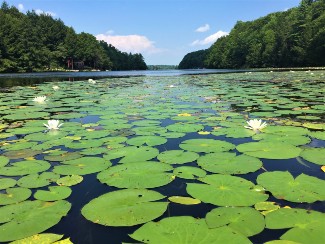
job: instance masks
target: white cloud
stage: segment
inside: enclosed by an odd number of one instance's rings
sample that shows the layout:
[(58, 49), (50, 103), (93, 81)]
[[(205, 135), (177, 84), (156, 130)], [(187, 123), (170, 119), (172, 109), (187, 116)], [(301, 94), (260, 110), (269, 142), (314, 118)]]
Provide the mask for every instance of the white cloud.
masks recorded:
[(204, 45), (212, 44), (213, 43), (218, 39), (223, 36), (225, 36), (229, 34), (228, 32), (220, 31), (217, 32), (209, 36), (202, 40), (196, 40), (190, 44), (191, 46)]
[(209, 30), (210, 28), (209, 24), (205, 24), (205, 25), (200, 27), (195, 30), (195, 32), (205, 32)]
[(108, 30), (106, 33), (106, 34), (111, 35), (114, 33), (114, 30)]
[(35, 12), (38, 16), (39, 15), (44, 14), (49, 15), (53, 17), (57, 16), (55, 15), (57, 14), (50, 11), (44, 11), (40, 9), (36, 9)]
[(96, 36), (97, 40), (102, 40), (108, 43), (109, 44), (111, 44), (118, 49), (124, 52), (139, 53), (146, 52), (144, 53), (150, 54), (162, 52), (163, 50), (156, 47), (155, 46), (153, 41), (149, 40), (146, 36), (136, 35), (125, 35), (123, 36), (121, 35), (100, 34)]
[(18, 4), (18, 9), (21, 13), (24, 9), (24, 8), (23, 4), (19, 3), (21, 4)]

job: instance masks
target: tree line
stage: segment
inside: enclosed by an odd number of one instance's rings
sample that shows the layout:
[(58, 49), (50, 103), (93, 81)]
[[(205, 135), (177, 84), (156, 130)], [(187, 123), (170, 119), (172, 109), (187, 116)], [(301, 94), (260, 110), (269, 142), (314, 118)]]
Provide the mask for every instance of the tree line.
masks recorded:
[(238, 21), (234, 27), (228, 35), (220, 38), (207, 50), (202, 50), (190, 53), (185, 56), (179, 65), (180, 69), (191, 68), (249, 68), (272, 67), (295, 67), (318, 66), (325, 66), (325, 0), (302, 0), (298, 6), (282, 12), (276, 12), (255, 20), (246, 22)]
[(34, 72), (36, 71), (76, 69), (117, 70), (143, 70), (148, 68), (142, 55), (122, 52), (117, 49), (113, 46), (103, 41), (98, 41), (93, 35), (83, 32), (79, 34), (75, 32), (73, 28), (67, 26), (59, 19), (55, 19), (51, 16), (47, 14), (38, 14), (34, 11), (29, 11), (25, 14), (20, 12), (16, 7), (10, 6), (5, 2), (3, 2), (0, 9), (0, 72)]

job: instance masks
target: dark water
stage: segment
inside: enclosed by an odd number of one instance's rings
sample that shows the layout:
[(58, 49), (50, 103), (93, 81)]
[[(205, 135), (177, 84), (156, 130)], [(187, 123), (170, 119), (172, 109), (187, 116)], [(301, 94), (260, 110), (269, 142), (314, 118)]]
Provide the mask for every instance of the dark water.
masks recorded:
[(28, 73), (20, 73), (4, 74), (0, 74), (0, 87), (5, 88), (5, 87), (20, 86), (26, 86), (51, 81), (74, 81), (85, 80), (90, 78), (97, 79), (111, 77), (125, 77), (148, 76), (169, 76), (190, 75), (207, 74), (220, 73), (245, 72), (242, 70), (220, 69), (190, 69), (186, 70), (162, 70), (128, 71), (111, 71), (89, 72), (50, 72)]

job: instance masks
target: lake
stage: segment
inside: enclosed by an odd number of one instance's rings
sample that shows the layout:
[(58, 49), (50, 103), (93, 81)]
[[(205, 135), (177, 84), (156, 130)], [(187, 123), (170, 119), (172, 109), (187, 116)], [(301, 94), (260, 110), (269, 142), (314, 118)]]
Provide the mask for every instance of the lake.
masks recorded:
[[(40, 233), (53, 233), (53, 241), (69, 238), (74, 243), (282, 243), (275, 241), (280, 239), (297, 243), (324, 243), (325, 201), (325, 157), (325, 79), (324, 71), (234, 73), (227, 70), (201, 70), (185, 71), (174, 70), (169, 71), (69, 73), (18, 75), (14, 77), (2, 77), (0, 140), (0, 242), (14, 241)], [(51, 127), (49, 120), (60, 120), (59, 128), (48, 130), (44, 123)], [(265, 128), (257, 128), (264, 122), (268, 123)], [(254, 118), (262, 121), (255, 121), (257, 125), (251, 123)]]

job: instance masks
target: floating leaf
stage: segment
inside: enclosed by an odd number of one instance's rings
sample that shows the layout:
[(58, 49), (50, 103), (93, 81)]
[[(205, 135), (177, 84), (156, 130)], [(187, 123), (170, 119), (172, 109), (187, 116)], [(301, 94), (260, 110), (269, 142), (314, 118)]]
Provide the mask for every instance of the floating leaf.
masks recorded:
[(201, 202), (200, 200), (189, 197), (176, 196), (172, 196), (167, 199), (172, 202), (181, 204), (186, 205), (193, 205), (200, 204)]
[(34, 198), (38, 200), (47, 201), (53, 201), (62, 200), (68, 198), (72, 192), (72, 191), (69, 187), (65, 186), (52, 186), (48, 187), (49, 191), (41, 190), (37, 190), (34, 195)]
[(301, 152), (300, 156), (306, 160), (313, 163), (320, 165), (324, 165), (325, 161), (325, 148), (306, 148)]
[(325, 241), (324, 233), (325, 225), (325, 214), (316, 211), (300, 209), (294, 209), (283, 208), (273, 211), (266, 215), (265, 220), (267, 228), (272, 229), (283, 229), (292, 228), (281, 236), (280, 239), (294, 241), (300, 243), (324, 243)]
[(250, 156), (259, 157), (257, 158), (276, 159), (285, 159), (294, 158), (300, 155), (301, 149), (290, 144), (284, 143), (264, 142), (260, 141), (262, 142), (251, 142), (245, 143), (238, 145), (236, 149), (240, 152), (241, 152)]
[(111, 166), (111, 162), (102, 158), (96, 157), (84, 157), (76, 159), (61, 162), (65, 165), (59, 165), (54, 167), (53, 172), (63, 175), (85, 175), (94, 173), (102, 171), (106, 169)]
[(289, 172), (274, 171), (272, 172), (266, 172), (259, 175), (257, 179), (257, 183), (272, 193), (272, 195), (278, 199), (283, 199), (294, 202), (306, 202), (311, 203), (320, 200), (320, 201), (325, 200), (325, 181), (319, 179), (314, 177), (303, 174), (300, 174), (295, 180)]
[(153, 202), (162, 199), (165, 197), (159, 193), (154, 191), (142, 189), (124, 189), (126, 190), (121, 190), (110, 192), (92, 200), (82, 208), (82, 215), (87, 219), (95, 223), (107, 226), (132, 226), (148, 222), (149, 221), (155, 219), (160, 216), (166, 211), (169, 202)]
[(206, 171), (203, 170), (199, 168), (188, 166), (182, 166), (174, 169), (173, 174), (180, 178), (187, 179), (192, 179), (201, 178), (206, 176)]
[(155, 162), (139, 162), (135, 164), (126, 164), (114, 166), (98, 174), (97, 178), (103, 183), (120, 188), (152, 188), (161, 186), (165, 185), (169, 183), (173, 180), (171, 173), (167, 173), (167, 171), (171, 171), (173, 168), (169, 165), (161, 163)]
[(16, 204), (5, 206), (0, 208), (0, 223), (2, 223), (0, 230), (0, 241), (4, 242), (16, 240), (31, 236), (44, 231), (58, 223), (62, 217), (66, 215), (70, 209), (71, 204), (64, 200), (53, 202), (54, 203), (40, 201), (36, 200), (37, 201), (26, 201)]
[(224, 152), (219, 153), (212, 153), (202, 156), (198, 160), (198, 165), (204, 169), (208, 171), (213, 173), (228, 174), (244, 174), (256, 171), (262, 167), (262, 162), (257, 158), (245, 155), (240, 155), (238, 156), (234, 153)]
[(25, 158), (32, 157), (34, 156), (42, 153), (42, 151), (37, 150), (25, 149), (21, 149), (23, 150), (8, 151), (4, 153), (3, 152), (3, 156), (5, 156), (9, 158), (10, 159), (14, 159)]
[(264, 201), (269, 197), (262, 192), (253, 190), (255, 185), (253, 183), (242, 178), (228, 175), (214, 175), (207, 175), (206, 177), (199, 179), (199, 180), (207, 184), (189, 183), (188, 182), (186, 190), (193, 197), (199, 199), (205, 203), (209, 203), (220, 206), (250, 206), (258, 202)]
[(162, 243), (166, 244), (183, 243), (228, 243), (230, 239), (232, 243), (251, 243), (247, 238), (240, 234), (232, 231), (229, 227), (223, 227), (211, 229), (206, 224), (204, 219), (196, 219), (190, 216), (181, 216), (177, 217), (171, 217), (163, 219), (158, 222), (150, 222), (145, 224), (130, 235), (135, 240), (147, 243)]
[(165, 144), (167, 141), (167, 139), (162, 137), (156, 136), (137, 136), (139, 137), (134, 137), (126, 141), (127, 144), (135, 146), (140, 146), (144, 145), (151, 146), (155, 146)]
[(129, 146), (131, 147), (126, 147), (114, 149), (108, 152), (108, 154), (104, 156), (104, 158), (109, 160), (124, 157), (118, 162), (121, 163), (126, 163), (141, 162), (146, 161), (152, 159), (158, 155), (159, 154), (159, 150), (155, 148), (151, 147), (141, 146), (143, 147), (137, 147)]
[(195, 161), (196, 160), (200, 157), (199, 156), (197, 153), (193, 152), (186, 152), (182, 150), (167, 150), (169, 151), (165, 151), (159, 154), (157, 157), (158, 160), (164, 163), (173, 164), (183, 164)]
[(63, 177), (57, 180), (56, 183), (61, 186), (70, 186), (78, 184), (83, 180), (83, 177), (79, 175), (71, 175), (69, 176), (70, 175)]
[(53, 243), (59, 240), (64, 236), (62, 235), (55, 234), (49, 233), (44, 233), (42, 234), (37, 234), (23, 239), (11, 242), (10, 244), (37, 244), (41, 243), (44, 244), (48, 244)]
[(189, 140), (184, 141), (178, 146), (183, 149), (194, 152), (206, 152), (204, 153), (217, 152), (228, 151), (234, 149), (235, 145), (231, 143), (224, 141), (217, 140), (211, 139), (191, 139)]
[(37, 188), (46, 186), (56, 181), (60, 177), (58, 174), (51, 172), (44, 172), (40, 174), (31, 174), (23, 177), (18, 180), (17, 184), (22, 187), (29, 188)]
[(5, 189), (10, 188), (16, 185), (16, 180), (15, 180), (11, 178), (0, 178), (0, 190), (1, 190)]
[(8, 164), (9, 162), (9, 158), (8, 158), (4, 156), (0, 156), (0, 168)]
[(264, 217), (256, 210), (252, 208), (248, 207), (220, 207), (214, 209), (208, 213), (207, 212), (206, 218), (206, 222), (209, 228), (215, 228), (223, 226), (228, 226), (236, 232), (243, 234), (245, 236), (252, 236), (257, 234), (263, 231), (265, 224)]
[(24, 160), (26, 161), (21, 161), (13, 163), (9, 166), (4, 167), (0, 168), (0, 175), (11, 176), (20, 176), (30, 174), (32, 174), (48, 170), (51, 166), (48, 162), (41, 160)]
[(19, 187), (15, 188), (10, 188), (6, 189), (7, 194), (4, 194), (0, 193), (0, 205), (5, 205), (12, 204), (24, 201), (30, 197), (32, 193), (30, 189), (22, 188)]

